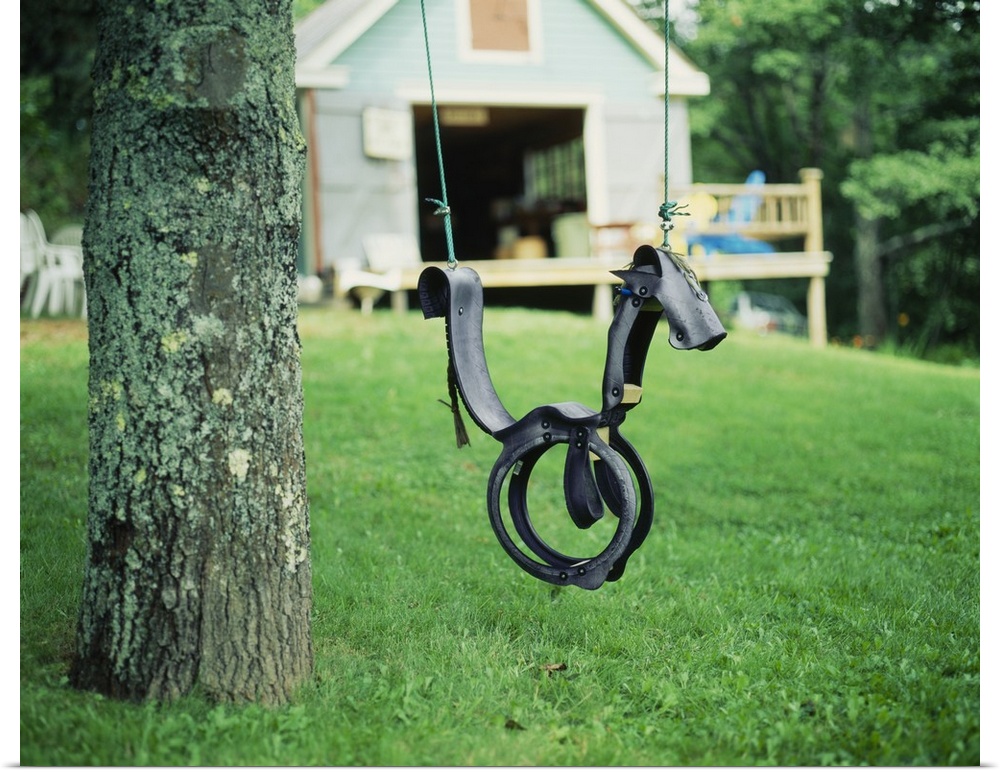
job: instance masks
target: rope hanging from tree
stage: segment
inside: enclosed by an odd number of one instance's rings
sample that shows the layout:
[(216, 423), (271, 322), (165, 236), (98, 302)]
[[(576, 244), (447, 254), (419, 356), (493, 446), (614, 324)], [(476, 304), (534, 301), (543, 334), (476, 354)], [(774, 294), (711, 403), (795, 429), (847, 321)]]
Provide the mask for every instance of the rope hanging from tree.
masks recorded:
[(668, 235), (674, 226), (671, 219), (679, 215), (687, 215), (680, 208), (676, 201), (670, 201), (670, 0), (664, 0), (663, 5), (663, 202), (660, 206), (660, 228), (663, 232), (663, 248), (669, 251)]
[(664, 183), (664, 201), (659, 210), (663, 235), (662, 248), (670, 250), (668, 239), (669, 231), (675, 227), (671, 219), (676, 216), (686, 216), (687, 212), (682, 212), (678, 202), (669, 200), (669, 82), (670, 36), (669, 0), (665, 0), (663, 17), (664, 25), (664, 167), (663, 179)]
[(663, 20), (664, 24), (664, 165), (663, 179), (664, 201), (658, 210), (661, 221), (660, 227), (663, 232), (662, 249), (683, 275), (694, 292), (703, 300), (707, 300), (707, 296), (702, 289), (693, 270), (685, 258), (673, 250), (669, 243), (669, 232), (674, 228), (673, 217), (689, 215), (677, 201), (670, 200), (669, 193), (669, 82), (670, 36), (669, 0), (664, 0)]
[(435, 215), (443, 217), (444, 221), (447, 248), (448, 264), (449, 268), (453, 269), (458, 265), (454, 249), (450, 207), (448, 200), (441, 137), (435, 93), (425, 4), (425, 0), (420, 0), (421, 14), (422, 21), (431, 100), (431, 108), (441, 188), (441, 199), (428, 198), (427, 201), (436, 205)]

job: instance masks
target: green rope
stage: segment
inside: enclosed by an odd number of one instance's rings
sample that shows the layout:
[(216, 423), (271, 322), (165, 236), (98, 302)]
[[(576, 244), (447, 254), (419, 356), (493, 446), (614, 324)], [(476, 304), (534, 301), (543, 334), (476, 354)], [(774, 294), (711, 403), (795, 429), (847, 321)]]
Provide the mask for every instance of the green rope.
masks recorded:
[(457, 265), (454, 248), (451, 220), (451, 212), (448, 202), (443, 156), (437, 105), (435, 97), (425, 3), (421, 0), (420, 3), (431, 98), (431, 105), (441, 189), (442, 193), (442, 200), (428, 198), (425, 200), (438, 206), (433, 214), (444, 217), (448, 259), (448, 267), (453, 270)]
[(669, 43), (670, 37), (669, 0), (664, 0), (664, 10), (663, 14), (664, 24), (664, 176), (664, 202), (659, 209), (659, 215), (662, 221), (660, 227), (663, 232), (663, 240), (662, 247), (669, 250), (668, 235), (673, 228), (672, 218), (676, 216), (683, 216), (689, 213), (680, 211), (681, 207), (678, 202), (669, 200), (669, 68), (670, 48)]

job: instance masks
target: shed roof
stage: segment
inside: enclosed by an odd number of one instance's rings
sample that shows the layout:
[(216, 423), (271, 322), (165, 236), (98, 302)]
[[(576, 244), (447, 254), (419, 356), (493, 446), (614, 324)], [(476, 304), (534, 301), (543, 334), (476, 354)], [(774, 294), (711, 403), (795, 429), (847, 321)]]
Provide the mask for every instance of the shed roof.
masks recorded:
[[(301, 88), (341, 88), (349, 81), (349, 71), (338, 64), (338, 58), (367, 31), (379, 22), (384, 15), (397, 4), (400, 0), (328, 0), (295, 26), (297, 56), (296, 83)], [(608, 26), (609, 33), (617, 33), (649, 63), (651, 73), (663, 73), (663, 39), (641, 19), (624, 0), (578, 0), (598, 12)], [(669, 65), (669, 87), (672, 96), (702, 96), (709, 93), (709, 79), (671, 43)]]

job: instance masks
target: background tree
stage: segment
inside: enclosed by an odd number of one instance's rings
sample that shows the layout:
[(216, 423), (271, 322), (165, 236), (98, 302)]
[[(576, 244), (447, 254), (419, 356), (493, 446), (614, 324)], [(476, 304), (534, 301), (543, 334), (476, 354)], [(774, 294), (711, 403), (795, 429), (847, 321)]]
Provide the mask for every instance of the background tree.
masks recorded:
[(90, 73), (96, 37), (94, 0), (34, 0), (20, 3), (20, 201), (22, 209), (35, 209), (49, 228), (82, 220), (85, 206), (92, 98)]
[[(879, 340), (893, 329), (920, 354), (943, 342), (962, 342), (978, 351), (979, 231), (979, 14), (977, 2), (919, 2), (895, 7), (881, 2), (856, 19), (860, 31), (851, 40), (861, 96), (855, 101), (852, 126), (858, 158), (850, 161), (839, 191), (853, 204), (856, 226), (855, 261), (859, 278), (859, 316), (862, 333)], [(892, 67), (880, 66), (885, 52), (891, 52)], [(869, 71), (876, 75), (860, 80)]]
[[(22, 210), (30, 208), (37, 211), (50, 232), (67, 223), (78, 223), (83, 220), (86, 205), (92, 105), (92, 70), (97, 31), (97, 0), (22, 0), (20, 10), (20, 200)], [(322, 0), (293, 0), (293, 18), (300, 19), (321, 4)]]
[(90, 481), (87, 560), (71, 683), (126, 699), (168, 699), (199, 689), (213, 699), (282, 702), (311, 674), (309, 526), (302, 438), (302, 389), (296, 322), (295, 273), (304, 149), (294, 105), (294, 54), (290, 0), (175, 0), (167, 3), (103, 0), (99, 13), (90, 186), (84, 241), (90, 340)]
[(681, 43), (712, 80), (712, 98), (695, 102), (692, 113), (696, 175), (699, 179), (738, 181), (756, 167), (774, 181), (795, 180), (797, 169), (811, 165), (823, 169), (827, 243), (836, 256), (829, 284), (831, 327), (843, 334), (858, 332), (874, 343), (893, 333), (916, 342), (919, 351), (928, 343), (951, 341), (978, 352), (978, 222), (979, 6), (977, 2), (922, 0), (856, 2), (852, 0), (702, 0), (695, 7), (699, 17), (696, 36)]

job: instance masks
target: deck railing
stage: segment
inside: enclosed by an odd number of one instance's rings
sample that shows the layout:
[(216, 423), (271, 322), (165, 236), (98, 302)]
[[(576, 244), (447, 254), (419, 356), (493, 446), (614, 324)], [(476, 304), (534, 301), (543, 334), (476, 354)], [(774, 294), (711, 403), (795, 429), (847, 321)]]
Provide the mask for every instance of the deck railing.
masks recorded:
[[(810, 340), (817, 346), (825, 345), (827, 336), (825, 298), (825, 281), (833, 255), (824, 251), (821, 191), (822, 170), (807, 167), (799, 171), (800, 183), (755, 185), (699, 183), (673, 189), (670, 197), (681, 205), (684, 214), (673, 219), (674, 228), (669, 235), (670, 246), (679, 253), (687, 255), (700, 281), (808, 278), (807, 313)], [(662, 238), (657, 222), (601, 225), (594, 229), (594, 254), (600, 257), (624, 259), (631, 255), (637, 245)], [(802, 240), (799, 245), (788, 244), (795, 239)], [(715, 251), (719, 244), (724, 244), (726, 249)]]
[(671, 198), (687, 206), (689, 216), (676, 218), (676, 223), (681, 234), (690, 233), (717, 235), (736, 233), (761, 240), (782, 240), (802, 236), (804, 252), (823, 252), (822, 208), (820, 182), (823, 174), (818, 168), (800, 169), (800, 184), (763, 184), (758, 186), (700, 183), (671, 190)]

